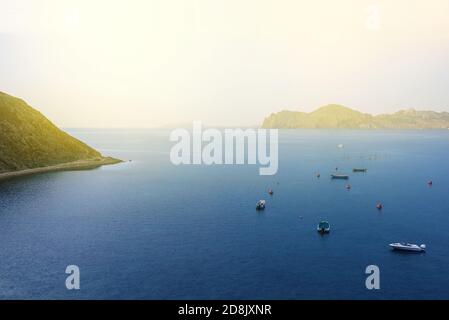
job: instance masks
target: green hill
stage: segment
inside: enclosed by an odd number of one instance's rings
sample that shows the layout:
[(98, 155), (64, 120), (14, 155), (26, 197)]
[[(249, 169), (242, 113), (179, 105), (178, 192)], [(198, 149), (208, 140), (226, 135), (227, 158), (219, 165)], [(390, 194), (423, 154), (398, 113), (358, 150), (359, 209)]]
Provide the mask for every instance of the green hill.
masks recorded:
[(327, 105), (309, 113), (290, 111), (283, 111), (272, 114), (264, 120), (262, 128), (284, 128), (288, 129), (297, 128), (336, 128), (359, 129), (443, 129), (449, 128), (449, 112), (417, 111), (412, 109), (399, 111), (393, 114), (387, 114), (375, 116), (367, 114), (339, 105)]
[(0, 174), (8, 172), (68, 164), (76, 162), (78, 164), (72, 166), (64, 167), (66, 169), (73, 167), (81, 168), (97, 164), (99, 165), (119, 162), (119, 160), (104, 157), (97, 151), (59, 129), (39, 112), (31, 107), (22, 100), (0, 92)]

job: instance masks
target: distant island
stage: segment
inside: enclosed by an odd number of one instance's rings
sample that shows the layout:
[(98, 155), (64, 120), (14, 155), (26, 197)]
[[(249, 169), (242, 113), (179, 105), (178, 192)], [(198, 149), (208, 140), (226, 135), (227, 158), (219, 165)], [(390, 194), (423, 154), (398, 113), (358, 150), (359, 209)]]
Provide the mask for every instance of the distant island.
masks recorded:
[(365, 129), (449, 129), (449, 112), (419, 111), (412, 109), (402, 110), (392, 114), (386, 114), (374, 116), (369, 114), (364, 113), (339, 105), (332, 104), (324, 106), (312, 112), (308, 113), (296, 111), (283, 111), (272, 114), (263, 121), (262, 128), (275, 128), (284, 129), (307, 128), (320, 128)]
[(0, 92), (0, 179), (17, 176), (49, 171), (90, 169), (104, 165), (119, 163), (121, 160), (103, 156), (97, 151), (58, 128), (39, 112), (28, 105), (25, 101), (7, 94)]

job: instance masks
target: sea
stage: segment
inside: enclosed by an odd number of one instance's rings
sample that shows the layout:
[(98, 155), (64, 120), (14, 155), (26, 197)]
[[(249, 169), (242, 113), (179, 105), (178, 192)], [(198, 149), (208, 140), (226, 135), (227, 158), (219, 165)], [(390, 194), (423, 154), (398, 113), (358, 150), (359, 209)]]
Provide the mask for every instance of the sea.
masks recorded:
[[(73, 135), (107, 155), (123, 159), (124, 163), (91, 170), (52, 172), (2, 181), (0, 185), (0, 299), (449, 299), (449, 130), (279, 130), (279, 169), (274, 176), (259, 176), (259, 165), (173, 165), (169, 155), (174, 143), (169, 140), (170, 129), (66, 129)], [(426, 253), (394, 252), (388, 245), (395, 242), (426, 244)], [(79, 289), (69, 290), (66, 285), (68, 265), (79, 269)], [(378, 266), (378, 289), (367, 289), (368, 266)], [(317, 224), (323, 220), (330, 222), (330, 234), (317, 233)], [(329, 174), (335, 171), (349, 175), (349, 180), (332, 180)], [(266, 210), (256, 211), (254, 207), (259, 199), (266, 199)], [(367, 173), (353, 173), (352, 168), (367, 168)], [(375, 208), (378, 202), (383, 204), (382, 211)], [(273, 188), (273, 196), (266, 191)]]

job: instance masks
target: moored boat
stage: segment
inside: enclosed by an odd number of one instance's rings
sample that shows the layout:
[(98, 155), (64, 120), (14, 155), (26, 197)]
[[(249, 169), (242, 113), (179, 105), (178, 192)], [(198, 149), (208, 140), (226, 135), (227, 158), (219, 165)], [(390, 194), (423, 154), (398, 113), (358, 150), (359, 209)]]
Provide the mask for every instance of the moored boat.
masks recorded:
[(317, 231), (321, 233), (329, 233), (330, 231), (330, 226), (329, 222), (325, 221), (321, 221), (321, 223), (320, 221), (317, 227)]
[(345, 174), (341, 174), (333, 173), (332, 175), (331, 173), (331, 178), (334, 179), (349, 179), (349, 176)]
[(264, 200), (259, 200), (256, 205), (256, 210), (264, 210), (265, 208), (266, 201)]
[(364, 168), (353, 168), (353, 172), (367, 172), (368, 169)]
[(427, 249), (426, 248), (425, 244), (417, 245), (418, 244), (400, 243), (393, 243), (388, 245), (392, 248), (393, 248), (393, 250), (409, 251), (416, 252), (423, 252)]

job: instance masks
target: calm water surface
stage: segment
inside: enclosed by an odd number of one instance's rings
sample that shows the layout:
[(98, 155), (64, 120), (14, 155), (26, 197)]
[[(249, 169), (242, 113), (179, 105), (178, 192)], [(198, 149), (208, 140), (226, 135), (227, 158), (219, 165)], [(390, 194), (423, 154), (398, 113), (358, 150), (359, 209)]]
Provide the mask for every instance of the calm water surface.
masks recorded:
[[(89, 171), (58, 172), (20, 178), (0, 183), (0, 298), (75, 299), (95, 298), (120, 299), (409, 299), (449, 299), (449, 131), (348, 131), (306, 130), (280, 131), (279, 170), (276, 176), (258, 176), (258, 166), (173, 166), (169, 160), (169, 130), (68, 130), (74, 135), (95, 147), (105, 154), (133, 161)], [(428, 249), (425, 254), (404, 254), (393, 252), (387, 247), (390, 242), (426, 243)], [(81, 272), (81, 291), (68, 291), (65, 287), (65, 267), (71, 264), (79, 265)], [(381, 272), (381, 289), (370, 291), (365, 288), (365, 267), (371, 264), (379, 265)], [(332, 181), (328, 175), (335, 167), (350, 174), (351, 191), (345, 190), (346, 181)], [(320, 236), (316, 231), (316, 225), (322, 219), (330, 220), (332, 228), (330, 235)], [(255, 203), (262, 198), (267, 198), (267, 209), (261, 213), (255, 212)], [(352, 174), (352, 167), (368, 167), (368, 173)], [(384, 208), (380, 213), (375, 207), (376, 201), (382, 201)], [(267, 196), (268, 187), (274, 188), (274, 197)], [(426, 186), (429, 179), (434, 181), (433, 187)], [(317, 170), (322, 174), (320, 180), (315, 177)]]

